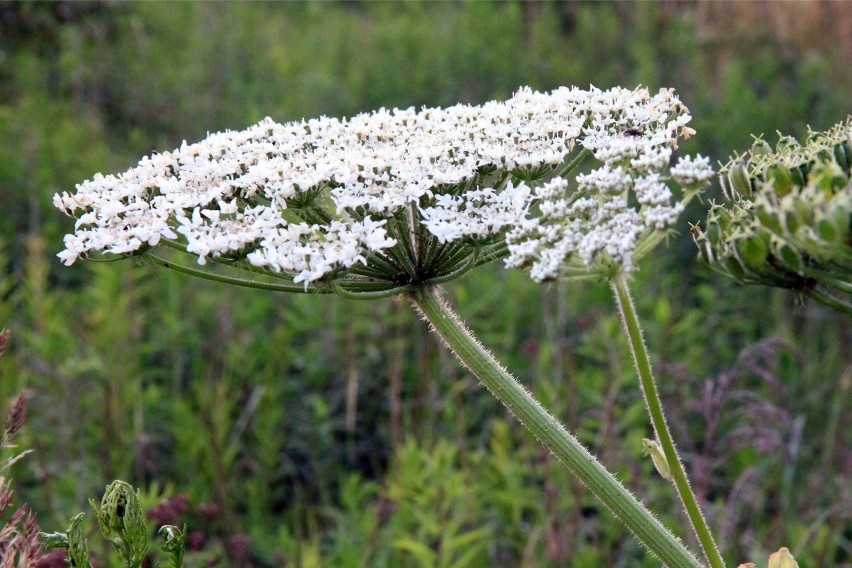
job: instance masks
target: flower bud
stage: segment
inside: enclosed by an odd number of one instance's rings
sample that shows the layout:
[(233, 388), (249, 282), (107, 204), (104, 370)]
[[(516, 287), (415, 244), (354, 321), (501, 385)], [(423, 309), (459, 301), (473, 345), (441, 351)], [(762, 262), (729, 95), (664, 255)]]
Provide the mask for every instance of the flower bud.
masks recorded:
[(173, 525), (164, 525), (159, 529), (158, 534), (163, 536), (164, 542), (161, 548), (165, 552), (171, 556), (172, 566), (178, 567), (182, 566), (184, 553), (186, 548), (186, 538), (187, 532), (185, 524), (181, 529)]
[(651, 457), (655, 467), (659, 474), (665, 479), (671, 481), (673, 480), (667, 460), (661, 447), (658, 442), (646, 438), (642, 440), (643, 450), (643, 455)]
[(786, 547), (782, 547), (776, 552), (769, 556), (768, 568), (798, 568), (798, 564), (790, 552)]
[(82, 521), (85, 515), (81, 512), (73, 518), (67, 532), (68, 542), (68, 556), (72, 566), (79, 567), (87, 567), (91, 568), (87, 540), (85, 536), (85, 532), (82, 526)]
[(101, 527), (104, 537), (111, 542), (128, 565), (137, 565), (142, 562), (147, 552), (148, 546), (148, 531), (140, 505), (138, 493), (126, 482), (116, 480), (107, 487), (99, 507), (93, 500), (89, 501)]

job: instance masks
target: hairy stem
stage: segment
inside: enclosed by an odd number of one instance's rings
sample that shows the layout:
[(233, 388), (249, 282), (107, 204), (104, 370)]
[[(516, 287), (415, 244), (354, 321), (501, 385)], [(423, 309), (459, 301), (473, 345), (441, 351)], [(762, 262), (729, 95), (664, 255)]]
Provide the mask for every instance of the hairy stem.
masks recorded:
[(434, 330), (454, 353), (517, 418), (529, 430), (577, 476), (649, 550), (668, 566), (680, 568), (703, 566), (698, 559), (689, 552), (680, 540), (670, 532), (620, 483), (550, 414), (536, 400), (515, 378), (510, 375), (474, 337), (440, 295), (439, 289), (424, 285), (410, 294), (411, 300), (424, 317), (432, 324)]
[(624, 328), (629, 338), (634, 360), (640, 379), (640, 383), (650, 417), (659, 443), (663, 450), (675, 486), (703, 551), (712, 568), (724, 568), (724, 563), (690, 486), (686, 474), (670, 433), (654, 380), (647, 350), (642, 336), (642, 332), (630, 293), (625, 274), (621, 273), (611, 280), (611, 284), (622, 318)]

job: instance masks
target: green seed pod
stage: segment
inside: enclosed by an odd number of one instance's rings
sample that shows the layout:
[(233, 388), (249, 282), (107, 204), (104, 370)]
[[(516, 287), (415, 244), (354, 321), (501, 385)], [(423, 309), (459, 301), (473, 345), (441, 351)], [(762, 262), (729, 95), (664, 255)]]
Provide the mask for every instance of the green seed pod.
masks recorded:
[(771, 155), (773, 151), (772, 147), (765, 140), (761, 139), (760, 140), (756, 140), (752, 147), (751, 152), (753, 156), (758, 156)]
[(802, 259), (798, 251), (794, 248), (782, 242), (778, 247), (777, 250), (778, 255), (783, 263), (793, 272), (800, 272), (803, 265)]
[(848, 280), (849, 260), (852, 256), (852, 148), (852, 115), (847, 120), (824, 132), (810, 132), (804, 144), (789, 136), (781, 136), (773, 151), (763, 140), (756, 140), (748, 154), (732, 157), (724, 169), (722, 183), (729, 200), (719, 205), (714, 204), (707, 216), (706, 230), (693, 238), (699, 247), (699, 256), (720, 272), (740, 281), (797, 289), (814, 285), (812, 274), (825, 273), (839, 293), (847, 289), (842, 284)]
[(830, 210), (828, 214), (833, 224), (837, 229), (841, 240), (848, 242), (850, 241), (850, 224), (852, 224), (852, 208), (848, 203), (845, 207), (838, 203), (838, 206)]
[(709, 241), (705, 241), (699, 245), (699, 259), (703, 262), (709, 265), (714, 264), (716, 259), (714, 255), (712, 246)]
[(732, 199), (733, 195), (733, 190), (730, 186), (727, 176), (719, 173), (718, 178), (719, 184), (723, 194), (726, 200)]
[(804, 172), (801, 167), (795, 167), (790, 169), (791, 179), (794, 184), (799, 187), (803, 187), (806, 182), (806, 177)]
[(757, 205), (755, 208), (755, 213), (762, 225), (774, 233), (779, 234), (782, 232), (782, 226), (778, 215), (774, 210), (764, 206)]
[(729, 256), (725, 258), (725, 267), (730, 275), (736, 280), (742, 282), (745, 278), (746, 272), (744, 267), (736, 256)]
[(782, 210), (783, 218), (783, 227), (785, 231), (789, 234), (795, 234), (800, 225), (797, 213), (791, 210)]
[(848, 141), (844, 141), (836, 145), (833, 150), (834, 151), (834, 155), (838, 165), (848, 174), (849, 174), (852, 169), (852, 153), (851, 155)]
[(725, 209), (720, 207), (715, 211), (716, 215), (716, 219), (722, 232), (726, 231), (730, 227), (732, 218), (730, 213)]
[(732, 164), (728, 173), (728, 177), (729, 183), (733, 190), (732, 193), (737, 192), (741, 195), (748, 196), (752, 196), (752, 190), (746, 166), (742, 164)]
[(737, 240), (736, 245), (737, 251), (741, 259), (746, 266), (750, 268), (755, 269), (761, 266), (765, 263), (768, 256), (768, 249), (764, 240), (757, 235), (752, 235), (743, 239)]
[(771, 166), (767, 169), (766, 178), (767, 181), (771, 181), (776, 194), (780, 197), (788, 195), (792, 189), (792, 176), (789, 169), (777, 164)]
[(834, 242), (838, 240), (840, 233), (837, 227), (834, 226), (829, 219), (823, 218), (817, 222), (817, 232), (820, 238), (828, 242)]
[(706, 234), (708, 240), (715, 246), (719, 244), (721, 235), (721, 230), (718, 222), (714, 221), (708, 221), (705, 234)]
[(813, 200), (807, 199), (800, 195), (793, 203), (793, 209), (796, 213), (800, 225), (810, 224), (813, 220), (815, 211), (818, 206)]

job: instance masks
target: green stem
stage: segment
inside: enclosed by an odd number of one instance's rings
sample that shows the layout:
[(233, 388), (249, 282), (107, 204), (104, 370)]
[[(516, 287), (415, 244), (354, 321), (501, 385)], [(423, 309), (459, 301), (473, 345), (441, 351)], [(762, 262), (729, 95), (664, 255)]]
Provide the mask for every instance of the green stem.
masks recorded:
[(340, 284), (334, 282), (333, 289), (335, 293), (347, 299), (360, 300), (372, 300), (393, 297), (411, 291), (412, 285), (404, 285), (377, 290), (373, 290), (355, 291)]
[(306, 286), (294, 283), (289, 284), (285, 283), (270, 283), (223, 275), (178, 264), (160, 257), (149, 251), (144, 256), (160, 266), (174, 270), (181, 273), (213, 281), (245, 287), (294, 293), (328, 293), (328, 291), (312, 285)]
[(589, 149), (583, 148), (576, 158), (569, 163), (566, 167), (557, 174), (558, 177), (565, 177), (577, 167), (581, 164), (584, 159), (590, 154)]
[(822, 283), (846, 294), (852, 294), (852, 285), (849, 281), (838, 278), (833, 274), (831, 272), (807, 267), (802, 267), (801, 270), (804, 274), (814, 277)]
[(474, 264), (473, 268), (504, 258), (508, 255), (508, 248), (504, 245), (502, 246), (490, 248), (479, 254)]
[(852, 315), (852, 305), (842, 300), (822, 291), (817, 288), (815, 288), (805, 292), (808, 296), (821, 303), (841, 313), (848, 315)]
[(630, 293), (625, 274), (621, 273), (612, 279), (611, 284), (622, 318), (625, 330), (629, 338), (647, 408), (659, 443), (662, 448), (676, 488), (703, 551), (712, 568), (724, 568), (724, 563), (692, 491), (666, 422), (664, 413), (656, 387), (647, 350), (645, 346), (640, 325)]
[(535, 399), (515, 378), (511, 376), (473, 336), (441, 296), (437, 287), (425, 286), (417, 289), (410, 296), (413, 303), (451, 350), (519, 420), (527, 428), (577, 476), (650, 551), (669, 567), (696, 568), (702, 565), (674, 535), (670, 532), (620, 483), (551, 415)]

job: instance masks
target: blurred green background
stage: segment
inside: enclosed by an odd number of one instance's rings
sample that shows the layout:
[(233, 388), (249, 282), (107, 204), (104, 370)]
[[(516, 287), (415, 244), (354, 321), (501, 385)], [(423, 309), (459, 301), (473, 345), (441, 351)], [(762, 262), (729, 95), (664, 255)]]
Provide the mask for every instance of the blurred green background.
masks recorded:
[[(0, 2), (0, 326), (12, 330), (12, 349), (0, 362), (0, 410), (21, 389), (30, 394), (28, 424), (22, 445), (36, 451), (13, 468), (18, 502), (30, 502), (44, 530), (60, 530), (116, 477), (139, 486), (156, 522), (188, 523), (193, 540), (192, 566), (537, 567), (655, 566), (635, 542), (441, 347), (406, 305), (392, 300), (362, 303), (327, 297), (299, 297), (228, 288), (128, 262), (61, 266), (55, 256), (74, 223), (51, 207), (51, 196), (99, 172), (121, 172), (146, 154), (202, 139), (208, 131), (240, 129), (268, 115), (280, 122), (318, 115), (344, 116), (381, 107), (438, 105), (506, 98), (522, 84), (544, 91), (562, 85), (675, 87), (693, 114), (697, 135), (681, 148), (720, 160), (751, 145), (751, 134), (796, 134), (827, 127), (851, 113), (852, 11), (848, 2), (531, 3), (234, 3)], [(698, 265), (686, 222), (702, 220), (704, 205), (695, 203), (687, 210), (680, 233), (636, 274), (635, 294), (675, 437), (728, 562), (764, 561), (769, 551), (788, 545), (802, 566), (851, 566), (850, 335), (848, 319), (779, 291), (735, 286)], [(651, 432), (606, 285), (534, 285), (523, 273), (493, 266), (480, 269), (448, 289), (458, 309), (486, 345), (669, 525), (690, 540), (672, 490), (641, 456), (641, 439)], [(92, 538), (93, 549), (109, 567), (109, 552)]]

